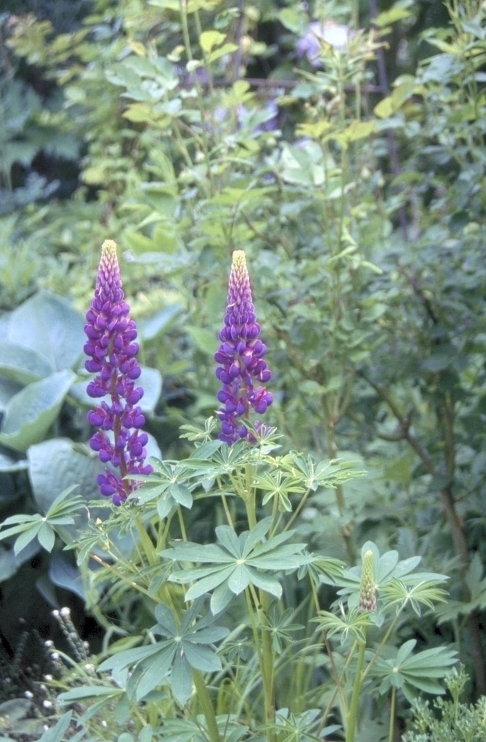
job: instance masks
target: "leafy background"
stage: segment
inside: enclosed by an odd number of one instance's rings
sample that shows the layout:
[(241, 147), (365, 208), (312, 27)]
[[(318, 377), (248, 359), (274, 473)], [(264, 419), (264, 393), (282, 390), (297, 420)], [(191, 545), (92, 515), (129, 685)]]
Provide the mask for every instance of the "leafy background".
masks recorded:
[[(86, 503), (95, 496), (94, 478), (98, 464), (87, 447), (85, 375), (82, 369), (83, 317), (92, 291), (101, 242), (108, 236), (119, 243), (125, 289), (141, 334), (145, 410), (153, 453), (178, 459), (188, 450), (178, 426), (201, 422), (214, 412), (217, 385), (212, 366), (232, 249), (247, 251), (259, 318), (268, 347), (275, 403), (268, 418), (286, 435), (289, 449), (307, 449), (321, 456), (361, 457), (369, 478), (338, 486), (338, 500), (316, 498), (299, 527), (300, 537), (354, 562), (365, 539), (399, 550), (402, 559), (419, 553), (429, 568), (451, 576), (451, 598), (440, 610), (439, 622), (416, 620), (418, 643), (431, 647), (457, 639), (476, 694), (486, 694), (484, 618), (486, 604), (484, 462), (486, 316), (484, 304), (485, 39), (482, 3), (380, 2), (244, 3), (189, 1), (185, 24), (173, 0), (70, 2), (39, 2), (3, 4), (0, 19), (0, 506), (2, 515), (46, 513), (61, 490), (75, 483)], [(8, 658), (22, 637), (19, 617), (46, 638), (54, 629), (49, 611), (68, 602), (75, 609), (79, 628), (96, 643), (99, 631), (84, 613), (82, 583), (73, 581), (74, 561), (58, 547), (49, 557), (32, 542), (16, 555), (3, 541), (0, 547), (0, 629)], [(312, 20), (323, 18), (360, 30), (342, 50), (325, 44), (320, 66), (296, 51)], [(199, 529), (210, 528), (212, 515), (195, 511)]]

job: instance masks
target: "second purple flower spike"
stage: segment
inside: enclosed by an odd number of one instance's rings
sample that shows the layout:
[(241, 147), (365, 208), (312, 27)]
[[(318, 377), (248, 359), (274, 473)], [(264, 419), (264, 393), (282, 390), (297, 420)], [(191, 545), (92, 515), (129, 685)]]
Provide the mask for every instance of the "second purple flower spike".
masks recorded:
[(222, 387), (217, 396), (223, 407), (218, 410), (217, 414), (221, 421), (221, 431), (219, 438), (230, 445), (243, 437), (253, 441), (251, 433), (242, 421), (248, 419), (250, 408), (259, 414), (265, 413), (268, 407), (273, 401), (273, 395), (262, 386), (255, 386), (259, 381), (263, 384), (271, 380), (271, 373), (263, 358), (267, 349), (263, 342), (259, 339), (260, 327), (256, 320), (245, 253), (239, 250), (234, 252), (229, 281), (227, 304), (223, 327), (219, 334), (221, 344), (214, 357), (219, 366), (216, 371), (216, 376), (222, 383)]
[(96, 408), (88, 413), (88, 420), (98, 430), (90, 440), (90, 447), (98, 453), (100, 461), (113, 467), (98, 475), (97, 479), (101, 494), (110, 497), (115, 505), (121, 505), (138, 485), (124, 478), (130, 475), (151, 474), (154, 468), (145, 463), (148, 435), (140, 430), (146, 422), (138, 403), (143, 395), (143, 388), (134, 384), (142, 372), (136, 358), (139, 348), (138, 343), (134, 342), (137, 336), (136, 324), (129, 316), (129, 306), (124, 299), (115, 242), (108, 240), (103, 243), (94, 296), (86, 316), (85, 334), (89, 338), (83, 349), (89, 358), (85, 364), (87, 370), (98, 375), (88, 384), (87, 393), (91, 398), (104, 398)]

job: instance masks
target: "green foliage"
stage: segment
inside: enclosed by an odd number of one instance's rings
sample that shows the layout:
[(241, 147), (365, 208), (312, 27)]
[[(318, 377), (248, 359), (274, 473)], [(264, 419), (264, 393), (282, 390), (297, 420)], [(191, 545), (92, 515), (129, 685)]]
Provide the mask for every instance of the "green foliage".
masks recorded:
[(75, 524), (74, 515), (84, 504), (80, 496), (70, 497), (69, 502), (64, 502), (72, 493), (74, 487), (71, 486), (57, 496), (44, 517), (39, 514), (30, 515), (17, 515), (7, 518), (2, 524), (4, 529), (0, 535), (0, 539), (8, 538), (14, 535), (18, 535), (14, 547), (14, 554), (17, 555), (36, 537), (43, 548), (50, 552), (54, 547), (56, 532), (56, 527)]
[(180, 704), (186, 704), (192, 693), (192, 679), (191, 668), (207, 673), (215, 672), (222, 669), (221, 661), (215, 652), (214, 644), (229, 634), (228, 628), (212, 625), (214, 620), (210, 613), (196, 622), (201, 606), (201, 601), (196, 601), (184, 615), (180, 627), (170, 608), (165, 605), (158, 605), (155, 609), (155, 616), (159, 623), (150, 630), (156, 635), (168, 636), (166, 640), (140, 648), (118, 652), (99, 666), (100, 671), (113, 670), (116, 675), (126, 667), (132, 667), (127, 689), (128, 697), (134, 697), (138, 701), (146, 697), (155, 687), (159, 686), (170, 670), (170, 685), (175, 698)]
[(413, 731), (408, 732), (404, 737), (404, 742), (446, 742), (453, 739), (459, 742), (478, 742), (484, 738), (486, 727), (486, 712), (485, 697), (480, 698), (475, 705), (462, 703), (460, 699), (468, 679), (462, 667), (458, 670), (453, 670), (446, 679), (446, 686), (453, 700), (436, 699), (431, 709), (428, 703), (417, 701), (414, 706)]
[(280, 598), (282, 594), (282, 588), (278, 581), (271, 576), (268, 572), (280, 572), (284, 564), (287, 574), (309, 562), (309, 558), (300, 553), (305, 548), (305, 544), (283, 544), (292, 537), (293, 531), (288, 531), (261, 542), (271, 528), (273, 518), (262, 519), (252, 530), (237, 535), (230, 526), (220, 526), (215, 529), (220, 544), (202, 545), (191, 543), (180, 544), (162, 552), (161, 556), (180, 563), (197, 562), (213, 566), (190, 568), (184, 567), (172, 573), (170, 580), (179, 584), (193, 583), (185, 596), (185, 600), (193, 600), (214, 589), (211, 601), (211, 611), (216, 614), (224, 610), (232, 599), (232, 595), (238, 595), (251, 585)]
[[(417, 640), (402, 638), (406, 626), (401, 615), (410, 607), (418, 613), (444, 599), (442, 574), (412, 573), (421, 558), (400, 560), (394, 551), (380, 555), (375, 543), (366, 543), (362, 549), (376, 558), (378, 608), (370, 612), (356, 607), (356, 586), (361, 580), (360, 568), (348, 569), (322, 552), (308, 555), (305, 543), (295, 541), (296, 530), (288, 527), (297, 520), (307, 496), (363, 473), (344, 462), (318, 462), (293, 452), (279, 457), (276, 431), (263, 431), (256, 446), (243, 441), (230, 447), (208, 438), (213, 424), (208, 421), (203, 432), (187, 425), (185, 435), (197, 441), (191, 456), (178, 462), (154, 460), (155, 469), (124, 508), (113, 509), (103, 523), (90, 516), (87, 530), (68, 540), (83, 565), (103, 549), (102, 568), (95, 576), (97, 584), (111, 583), (110, 595), (103, 600), (107, 618), (130, 600), (138, 618), (124, 637), (107, 648), (108, 657), (95, 658), (96, 682), (85, 682), (78, 668), (59, 699), (64, 703), (90, 703), (79, 719), (89, 733), (98, 715), (115, 706), (116, 720), (145, 706), (155, 739), (164, 739), (177, 728), (178, 709), (182, 709), (187, 739), (194, 739), (193, 718), (201, 710), (209, 739), (219, 739), (223, 717), (215, 712), (224, 708), (229, 729), (233, 719), (243, 719), (242, 737), (250, 725), (261, 739), (314, 739), (320, 705), (319, 724), (330, 736), (340, 725), (325, 725), (329, 714), (337, 715), (349, 741), (370, 722), (363, 705), (358, 718), (359, 698), (402, 693), (411, 700), (415, 688), (441, 694), (439, 681), (455, 661), (455, 651), (443, 646), (412, 653)], [(192, 511), (204, 513), (204, 503), (212, 503), (224, 523), (215, 527), (216, 543), (193, 540), (200, 529)], [(268, 472), (292, 472), (297, 483), (278, 477), (282, 491), (292, 510), (279, 509), (277, 499), (264, 501)], [(321, 585), (342, 586), (335, 612), (321, 610)], [(137, 545), (129, 560), (117, 544), (119, 530), (133, 535)], [(6, 534), (24, 529), (30, 538), (35, 524), (8, 522)], [(319, 634), (324, 635), (328, 660), (321, 655)], [(210, 691), (224, 680), (224, 698)], [(161, 518), (153, 502), (162, 499), (165, 516)], [(300, 607), (293, 601), (298, 593), (308, 596)], [(252, 638), (237, 642), (239, 635), (248, 631)], [(98, 593), (86, 597), (98, 602)], [(160, 714), (166, 721), (157, 727)], [(182, 594), (179, 586), (190, 586)], [(158, 623), (147, 623), (153, 615)]]
[[(2, 181), (8, 211), (50, 194), (39, 180), (14, 189), (6, 180), (54, 143), (58, 155), (73, 157), (81, 148), (80, 181), (73, 199), (4, 218), (0, 252), (0, 303), (10, 314), (0, 322), (0, 395), (3, 417), (1, 467), (10, 476), (27, 471), (35, 502), (23, 509), (47, 513), (56, 495), (76, 480), (86, 501), (92, 497), (96, 464), (82, 444), (89, 434), (81, 420), (87, 404), (76, 358), (50, 359), (51, 335), (36, 322), (40, 288), (71, 296), (77, 309), (86, 308), (97, 259), (91, 247), (114, 235), (130, 261), (126, 285), (144, 337), (144, 362), (156, 370), (148, 378), (150, 425), (168, 455), (121, 514), (94, 509), (92, 518), (78, 513), (80, 567), (95, 553), (100, 568), (88, 586), (90, 604), (108, 633), (119, 632), (149, 640), (155, 605), (173, 600), (175, 622), (195, 596), (208, 589), (214, 606), (237, 618), (265, 653), (281, 654), (275, 679), (259, 671), (258, 648), (249, 651), (247, 668), (233, 664), (233, 652), (248, 652), (248, 638), (221, 641), (222, 670), (210, 675), (219, 689), (212, 723), (204, 697), (188, 697), (180, 718), (169, 718), (192, 681), (185, 666), (174, 705), (166, 680), (147, 695), (146, 736), (181, 739), (234, 738), (310, 739), (323, 735), (327, 722), (312, 715), (317, 707), (337, 714), (332, 682), (344, 717), (363, 719), (358, 739), (375, 741), (385, 735), (378, 688), (399, 704), (425, 686), (435, 692), (453, 657), (446, 645), (454, 636), (479, 692), (486, 692), (484, 639), (481, 630), (484, 603), (484, 306), (484, 13), (482, 2), (383, 3), (373, 30), (363, 3), (241, 4), (133, 0), (115, 5), (98, 0), (79, 29), (55, 35), (51, 22), (17, 15), (5, 30), (9, 59), (41, 74), (57, 91), (47, 102), (18, 78), (2, 81), (5, 126), (0, 134)], [(275, 402), (268, 419), (285, 437), (270, 432), (252, 449), (213, 442), (214, 422), (197, 431), (216, 406), (212, 359), (224, 304), (227, 258), (232, 248), (248, 251), (259, 320), (268, 346)], [(340, 48), (323, 40), (312, 59), (296, 57), (295, 47), (312, 21), (347, 23), (354, 32)], [(116, 733), (93, 727), (99, 739), (144, 732), (124, 729), (123, 713), (138, 715), (138, 704), (100, 675), (100, 710), (119, 709)], [(359, 608), (361, 570), (357, 564), (361, 543), (373, 551), (378, 607), (368, 615)], [(308, 628), (318, 609), (303, 593), (328, 608), (335, 587), (343, 607), (318, 613), (342, 684)], [(72, 335), (61, 303), (47, 321), (79, 350), (80, 315)], [(287, 570), (245, 560), (271, 544), (292, 566)], [(352, 681), (357, 677), (375, 688), (372, 710), (361, 708)], [(117, 539), (120, 533), (146, 553), (134, 571)], [(282, 710), (271, 722), (262, 711), (274, 680)], [(367, 670), (380, 632), (391, 628), (379, 659)], [(389, 91), (382, 75), (383, 63), (398, 71)], [(4, 331), (19, 309), (25, 313), (14, 335)], [(293, 665), (286, 621), (297, 649), (303, 662)], [(247, 466), (255, 473), (254, 503), (248, 495)], [(244, 607), (249, 592), (256, 622), (249, 623)], [(444, 603), (442, 572), (449, 577), (451, 597)], [(144, 527), (134, 527), (134, 513), (141, 511)], [(5, 576), (18, 565), (6, 556)], [(367, 479), (354, 479), (362, 468), (371, 473)], [(308, 677), (322, 677), (321, 691)], [(175, 431), (187, 422), (182, 441)], [(262, 722), (257, 732), (246, 719)], [(253, 598), (261, 590), (261, 610)]]

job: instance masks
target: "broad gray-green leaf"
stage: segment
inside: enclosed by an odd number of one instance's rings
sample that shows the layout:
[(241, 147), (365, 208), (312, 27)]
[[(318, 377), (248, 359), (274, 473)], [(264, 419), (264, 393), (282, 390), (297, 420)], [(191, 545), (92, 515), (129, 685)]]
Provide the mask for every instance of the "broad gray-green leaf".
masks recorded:
[(46, 291), (42, 291), (29, 299), (12, 312), (9, 324), (8, 339), (33, 350), (45, 357), (55, 370), (69, 369), (74, 367), (81, 355), (85, 339), (83, 317), (70, 306), (69, 302), (62, 298)]
[(4, 411), (5, 408), (11, 398), (20, 391), (23, 385), (12, 381), (10, 381), (0, 375), (0, 411)]
[(182, 306), (179, 304), (172, 304), (161, 309), (151, 316), (143, 319), (138, 322), (139, 337), (143, 340), (152, 340), (161, 332), (167, 328), (175, 317), (182, 311)]
[(11, 399), (6, 408), (2, 430), (0, 434), (0, 442), (8, 447), (18, 451), (24, 452), (32, 445), (41, 441), (45, 436), (58, 414), (64, 399), (75, 377), (73, 372), (65, 370), (56, 373), (40, 381), (32, 383), (23, 389)]
[(12, 550), (8, 550), (2, 546), (0, 549), (0, 582), (4, 581), (10, 578), (18, 570), (19, 564)]
[(0, 376), (11, 381), (23, 384), (27, 384), (50, 375), (56, 369), (45, 356), (32, 349), (11, 341), (5, 340), (0, 343)]
[(98, 498), (99, 493), (96, 477), (104, 468), (95, 454), (86, 447), (78, 446), (74, 447), (72, 440), (65, 438), (56, 438), (31, 446), (28, 451), (29, 475), (32, 486), (34, 497), (41, 512), (46, 513), (59, 493), (71, 485), (79, 485), (78, 491), (87, 501)]
[(0, 472), (11, 472), (24, 470), (28, 468), (28, 461), (25, 459), (17, 460), (2, 452), (0, 452)]
[(57, 552), (52, 557), (50, 561), (49, 572), (49, 578), (55, 585), (75, 593), (82, 599), (86, 600), (86, 595), (81, 575), (77, 567), (69, 563), (67, 559), (63, 553)]

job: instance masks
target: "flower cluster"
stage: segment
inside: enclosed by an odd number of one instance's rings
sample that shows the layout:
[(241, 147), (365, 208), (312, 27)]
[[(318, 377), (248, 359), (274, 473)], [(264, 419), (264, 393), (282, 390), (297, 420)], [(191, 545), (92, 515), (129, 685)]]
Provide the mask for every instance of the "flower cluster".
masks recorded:
[(260, 327), (256, 319), (245, 255), (244, 251), (235, 251), (233, 255), (224, 325), (219, 334), (221, 344), (214, 357), (219, 366), (216, 371), (216, 376), (222, 383), (222, 387), (217, 396), (223, 407), (218, 410), (217, 414), (221, 421), (221, 431), (219, 438), (230, 445), (241, 438), (253, 440), (248, 428), (243, 424), (243, 419), (248, 419), (250, 408), (259, 414), (264, 414), (273, 400), (273, 395), (262, 386), (254, 386), (255, 382), (265, 383), (271, 379), (271, 373), (263, 358), (266, 352), (266, 345), (259, 339)]
[[(150, 474), (154, 469), (145, 463), (148, 435), (140, 430), (146, 422), (138, 403), (143, 395), (143, 388), (134, 384), (142, 372), (136, 358), (139, 348), (136, 342), (137, 332), (136, 324), (129, 316), (129, 306), (124, 299), (115, 242), (108, 240), (103, 243), (94, 296), (86, 316), (85, 334), (89, 338), (83, 349), (89, 358), (84, 365), (87, 370), (98, 375), (88, 384), (87, 392), (90, 397), (98, 399), (104, 398), (96, 408), (88, 413), (88, 420), (98, 430), (91, 438), (90, 445), (104, 464), (112, 464), (97, 479), (101, 494), (110, 497), (115, 505), (121, 505), (138, 484), (123, 479), (129, 475)], [(113, 469), (119, 469), (119, 475)]]

